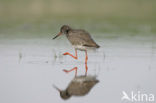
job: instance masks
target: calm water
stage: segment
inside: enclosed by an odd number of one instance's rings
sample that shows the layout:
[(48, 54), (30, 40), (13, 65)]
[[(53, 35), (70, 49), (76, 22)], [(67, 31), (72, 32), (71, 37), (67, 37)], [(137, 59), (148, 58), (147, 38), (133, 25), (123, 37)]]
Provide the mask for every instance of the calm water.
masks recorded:
[[(53, 84), (57, 85), (60, 89), (65, 89), (74, 76), (74, 72), (66, 74), (61, 70), (66, 69), (70, 69), (76, 66), (78, 67), (78, 75), (83, 75), (85, 72), (85, 67), (84, 63), (85, 57), (85, 53), (78, 50), (78, 60), (75, 60), (69, 56), (63, 56), (62, 54), (67, 51), (74, 54), (74, 50), (68, 41), (63, 37), (53, 40), (51, 38), (37, 39), (3, 39), (5, 38), (0, 39), (0, 79), (1, 83), (0, 88), (0, 102), (3, 103), (44, 103), (64, 103), (64, 100), (61, 99), (58, 92), (52, 87)], [(136, 92), (141, 90), (141, 93), (156, 94), (156, 85), (155, 81), (156, 75), (156, 41), (155, 37), (150, 36), (146, 37), (135, 36), (131, 37), (129, 36), (115, 37), (111, 38), (103, 36), (97, 38), (94, 34), (95, 41), (102, 47), (96, 51), (88, 51), (89, 58), (88, 63), (88, 75), (97, 75), (100, 82), (93, 88), (89, 94), (83, 97), (73, 97), (66, 101), (69, 103), (94, 103), (98, 101), (105, 103), (121, 103), (122, 91), (126, 91), (128, 94), (132, 91)]]

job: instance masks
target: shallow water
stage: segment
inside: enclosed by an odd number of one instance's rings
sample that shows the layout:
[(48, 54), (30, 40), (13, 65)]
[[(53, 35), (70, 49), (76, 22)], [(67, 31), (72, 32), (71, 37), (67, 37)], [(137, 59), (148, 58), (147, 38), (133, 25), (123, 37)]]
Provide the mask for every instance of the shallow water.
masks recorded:
[[(64, 69), (70, 69), (76, 66), (78, 67), (78, 75), (84, 75), (85, 71), (84, 58), (85, 60), (85, 53), (81, 51), (78, 51), (78, 60), (74, 60), (74, 59), (68, 56), (61, 55), (66, 52), (74, 53), (74, 50), (66, 39), (62, 37), (55, 40), (52, 40), (48, 38), (24, 39), (8, 39), (4, 38), (0, 40), (0, 66), (1, 64), (0, 73), (0, 79), (1, 83), (0, 90), (0, 103), (11, 103), (9, 102), (17, 103), (51, 103), (55, 102), (62, 103), (65, 101), (60, 98), (59, 93), (51, 86), (54, 84), (60, 88), (65, 89), (74, 76), (74, 72), (67, 74), (62, 71)], [(156, 94), (156, 85), (155, 81), (156, 75), (156, 41), (155, 37), (149, 36), (140, 37), (134, 36), (133, 37), (127, 36), (108, 38), (103, 36), (95, 38), (94, 35), (95, 41), (102, 47), (95, 51), (89, 51), (88, 54), (89, 58), (88, 63), (88, 75), (97, 75), (100, 82), (94, 87), (88, 95), (81, 97), (73, 97), (66, 101), (69, 103), (94, 103), (98, 101), (113, 103), (121, 103), (122, 91), (126, 91), (127, 93), (140, 91), (142, 93), (152, 94)]]

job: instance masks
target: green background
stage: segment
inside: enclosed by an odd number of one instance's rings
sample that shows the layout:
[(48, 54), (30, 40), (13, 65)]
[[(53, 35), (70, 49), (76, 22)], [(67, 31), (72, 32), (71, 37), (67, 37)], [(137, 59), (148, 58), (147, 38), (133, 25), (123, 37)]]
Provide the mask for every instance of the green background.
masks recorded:
[(85, 29), (91, 33), (99, 36), (102, 35), (112, 35), (119, 36), (128, 35), (132, 36), (141, 35), (152, 35), (156, 34), (156, 0), (0, 0), (0, 38), (4, 37), (6, 38), (13, 37), (17, 38), (17, 37), (21, 38), (26, 37), (48, 37), (52, 34), (56, 34), (60, 28), (63, 24), (67, 24), (74, 28), (80, 28)]

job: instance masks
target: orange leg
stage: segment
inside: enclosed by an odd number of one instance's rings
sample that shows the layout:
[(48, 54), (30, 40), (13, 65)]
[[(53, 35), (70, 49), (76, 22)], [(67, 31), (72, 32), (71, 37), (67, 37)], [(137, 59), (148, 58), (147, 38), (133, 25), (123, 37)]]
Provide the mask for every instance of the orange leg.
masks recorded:
[(86, 56), (85, 61), (85, 68), (86, 70), (85, 75), (87, 75), (88, 68), (87, 63), (88, 59), (87, 50), (85, 52)]
[(78, 59), (77, 54), (77, 50), (75, 48), (75, 55), (77, 56), (74, 56), (71, 54), (67, 52), (62, 55), (69, 55), (75, 59)]
[(77, 69), (79, 68), (75, 67), (73, 69), (69, 70), (64, 69), (63, 71), (67, 73), (71, 72), (71, 71), (75, 70), (75, 76), (77, 76)]

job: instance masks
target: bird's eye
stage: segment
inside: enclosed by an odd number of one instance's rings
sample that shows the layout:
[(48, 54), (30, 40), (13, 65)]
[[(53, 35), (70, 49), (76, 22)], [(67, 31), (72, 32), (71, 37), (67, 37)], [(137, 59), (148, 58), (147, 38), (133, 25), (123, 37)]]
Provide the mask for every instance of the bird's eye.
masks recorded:
[(69, 31), (69, 30), (67, 28), (66, 33), (67, 35)]

